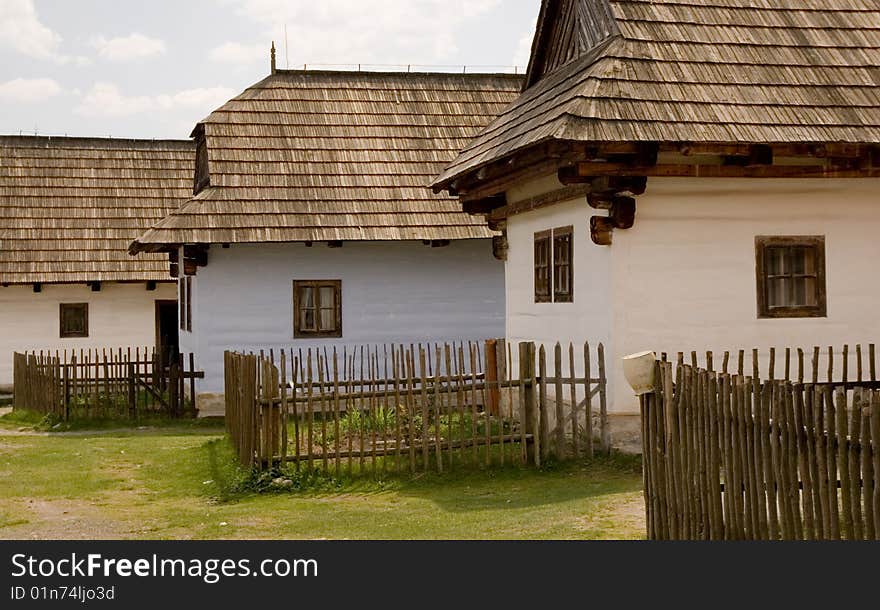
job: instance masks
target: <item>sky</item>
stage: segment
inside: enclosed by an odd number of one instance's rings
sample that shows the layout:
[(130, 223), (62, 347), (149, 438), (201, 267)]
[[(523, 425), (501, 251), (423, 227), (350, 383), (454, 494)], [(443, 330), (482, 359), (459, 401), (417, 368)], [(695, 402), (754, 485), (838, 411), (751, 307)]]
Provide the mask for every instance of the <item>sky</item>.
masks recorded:
[(269, 45), (276, 41), (278, 68), (355, 68), (357, 64), (374, 69), (412, 65), (416, 70), (510, 71), (525, 68), (541, 0), (0, 0), (0, 134), (25, 134), (149, 138), (187, 138), (198, 120), (269, 73)]

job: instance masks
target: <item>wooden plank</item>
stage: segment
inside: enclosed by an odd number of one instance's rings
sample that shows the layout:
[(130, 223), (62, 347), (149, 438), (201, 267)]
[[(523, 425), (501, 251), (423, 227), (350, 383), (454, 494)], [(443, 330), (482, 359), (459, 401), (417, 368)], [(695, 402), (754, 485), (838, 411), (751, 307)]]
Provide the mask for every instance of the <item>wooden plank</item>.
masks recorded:
[(861, 463), (859, 450), (861, 431), (861, 391), (857, 388), (853, 394), (853, 404), (850, 413), (850, 437), (848, 459), (850, 486), (850, 502), (853, 524), (853, 537), (857, 540), (864, 540), (865, 538), (861, 506)]
[(402, 460), (401, 451), (402, 437), (401, 418), (401, 401), (400, 386), (401, 372), (403, 369), (401, 359), (401, 352), (397, 350), (397, 346), (392, 344), (391, 349), (394, 401), (395, 453), (395, 469), (397, 473), (401, 473), (403, 469), (401, 461)]
[(875, 531), (875, 540), (880, 540), (880, 392), (876, 391), (871, 391), (869, 396), (870, 402), (870, 422), (872, 454), (873, 486), (872, 509)]
[(408, 418), (408, 429), (407, 442), (409, 449), (409, 466), (411, 475), (415, 473), (416, 467), (415, 438), (416, 438), (415, 421), (415, 414), (414, 367), (415, 369), (413, 348), (410, 345), (410, 350), (405, 353), (406, 384), (408, 391), (405, 398), (407, 407)]
[(313, 462), (314, 448), (313, 444), (314, 438), (314, 408), (312, 383), (314, 379), (312, 360), (312, 351), (310, 347), (307, 351), (306, 376), (305, 380), (307, 384), (306, 423), (306, 437), (307, 465), (310, 473), (313, 469)]
[[(860, 402), (859, 407), (862, 411), (860, 437), (861, 437), (860, 454), (862, 485), (862, 508), (864, 524), (864, 540), (876, 540), (876, 532), (873, 507), (874, 484), (871, 436), (871, 428), (870, 413), (871, 399), (869, 390), (861, 390), (860, 395)], [(873, 452), (880, 451), (877, 445), (873, 445)]]
[[(538, 416), (538, 428), (537, 435), (540, 451), (540, 462), (545, 463), (549, 456), (549, 427), (547, 413), (548, 406), (547, 403), (546, 380), (547, 376), (546, 363), (546, 351), (544, 345), (541, 345), (539, 352), (539, 386), (537, 406)], [(540, 463), (536, 461), (536, 465), (540, 467)]]
[[(592, 402), (593, 394), (590, 381), (591, 375), (591, 356), (589, 343), (585, 342), (583, 347), (584, 369), (584, 379), (583, 383), (585, 399), (584, 398), (585, 408), (584, 418), (585, 422), (585, 436), (587, 457), (591, 459), (594, 457), (594, 446), (592, 418), (593, 410)], [(654, 407), (656, 411), (660, 409), (659, 405)]]
[(601, 446), (604, 453), (609, 454), (611, 450), (611, 441), (607, 410), (607, 382), (604, 346), (600, 341), (597, 348), (597, 354), (599, 377), (600, 421)]
[(333, 366), (332, 370), (333, 388), (332, 402), (333, 410), (334, 444), (337, 454), (334, 463), (334, 468), (337, 478), (341, 473), (341, 461), (339, 455), (340, 444), (342, 440), (340, 426), (341, 415), (340, 408), (340, 396), (339, 373), (338, 354), (336, 346), (333, 346), (332, 354)]
[(368, 419), (370, 431), (371, 451), (370, 450), (371, 462), (371, 473), (375, 477), (378, 466), (378, 440), (379, 406), (377, 403), (378, 394), (377, 390), (378, 366), (378, 347), (374, 345), (374, 351), (372, 354), (368, 345), (367, 347), (367, 364), (369, 379), (370, 396), (368, 400)]
[(565, 459), (566, 455), (565, 440), (565, 422), (563, 385), (562, 380), (563, 375), (562, 364), (562, 351), (561, 344), (557, 342), (554, 348), (554, 373), (556, 378), (554, 386), (555, 420), (555, 430), (554, 457), (559, 460)]
[[(436, 365), (434, 370), (435, 378), (433, 381), (434, 393), (434, 403), (435, 415), (434, 419), (435, 433), (435, 459), (438, 472), (443, 472), (442, 441), (442, 432), (441, 428), (442, 414), (442, 401), (439, 389), (441, 384), (440, 379), (441, 354), (439, 345), (435, 345), (435, 361)], [(488, 410), (487, 411), (487, 431), (489, 428), (490, 422)]]
[(843, 536), (849, 540), (853, 540), (855, 534), (852, 507), (852, 482), (850, 477), (849, 460), (849, 450), (847, 437), (848, 425), (847, 393), (843, 388), (839, 387), (834, 390), (834, 397), (836, 404), (837, 449), (842, 509), (842, 520)]
[(476, 441), (478, 434), (477, 417), (477, 374), (476, 370), (477, 364), (477, 357), (474, 345), (469, 340), (468, 345), (469, 359), (471, 374), (471, 436), (473, 443), (472, 461), (475, 466), (479, 462), (478, 450)]
[(818, 486), (819, 482), (812, 471), (811, 466), (817, 463), (814, 454), (816, 444), (815, 429), (813, 421), (813, 405), (814, 397), (811, 385), (800, 391), (803, 386), (795, 385), (795, 424), (798, 430), (805, 430), (804, 435), (798, 434), (798, 467), (802, 488), (801, 496), (805, 538), (810, 541), (821, 537), (821, 507), (817, 513), (813, 497), (814, 485)]
[[(570, 398), (572, 446), (573, 455), (576, 459), (580, 457), (579, 421), (578, 414), (577, 387), (576, 383), (572, 381), (569, 385)], [(570, 342), (568, 351), (569, 373), (572, 380), (576, 378), (574, 350), (573, 343)]]
[(836, 419), (836, 411), (831, 390), (828, 386), (816, 389), (816, 397), (814, 403), (824, 405), (825, 412), (824, 417), (825, 429), (824, 440), (826, 448), (827, 467), (824, 473), (828, 480), (830, 512), (829, 516), (831, 528), (830, 537), (835, 540), (841, 540), (838, 489), (838, 472), (836, 444), (837, 440)]
[(423, 467), (427, 472), (429, 461), (429, 442), (428, 431), (430, 419), (429, 420), (427, 386), (427, 373), (425, 349), (419, 344), (419, 369), (421, 381), (421, 401), (422, 423), (422, 451)]
[(666, 452), (666, 473), (667, 497), (671, 500), (668, 510), (670, 525), (670, 539), (681, 539), (685, 536), (682, 525), (682, 513), (683, 495), (680, 488), (681, 483), (679, 475), (681, 471), (678, 459), (677, 417), (675, 412), (676, 398), (674, 390), (672, 367), (671, 363), (664, 363), (662, 367), (663, 373), (663, 411), (665, 416), (664, 427), (665, 434), (664, 445)]

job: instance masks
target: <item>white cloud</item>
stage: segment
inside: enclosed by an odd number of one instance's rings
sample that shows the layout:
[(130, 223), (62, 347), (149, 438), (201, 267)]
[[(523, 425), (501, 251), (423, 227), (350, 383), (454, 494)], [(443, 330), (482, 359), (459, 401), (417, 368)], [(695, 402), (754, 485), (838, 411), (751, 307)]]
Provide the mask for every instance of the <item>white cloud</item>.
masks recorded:
[[(502, 0), (325, 0), (305, 2), (294, 0), (226, 0), (227, 4), (235, 5), (239, 14), (266, 27), (266, 41), (260, 45), (238, 45), (255, 54), (258, 46), (263, 57), (267, 56), (268, 38), (274, 38), (278, 51), (278, 66), (285, 67), (283, 27), (286, 23), (291, 66), (307, 63), (357, 63), (436, 64), (451, 60), (458, 50), (455, 36), (463, 24), (483, 15), (499, 5)], [(231, 51), (233, 42), (214, 50), (217, 59), (234, 57)], [(229, 46), (227, 55), (218, 50)]]
[(211, 50), (209, 56), (212, 60), (220, 62), (236, 64), (246, 64), (253, 63), (260, 60), (267, 60), (269, 53), (268, 47), (264, 44), (260, 44), (248, 45), (235, 42), (227, 42)]
[(166, 45), (163, 40), (149, 37), (139, 33), (133, 33), (127, 36), (108, 39), (102, 36), (94, 37), (90, 42), (91, 46), (97, 50), (100, 57), (108, 61), (123, 62), (160, 55), (166, 52)]
[(60, 64), (74, 63), (78, 65), (84, 65), (88, 63), (88, 58), (63, 55), (58, 51), (63, 39), (60, 35), (42, 23), (37, 15), (33, 0), (1, 0), (0, 5), (0, 46), (5, 46), (21, 54), (38, 59), (50, 60)]
[(54, 80), (47, 78), (40, 78), (30, 79), (18, 78), (0, 84), (0, 100), (16, 102), (40, 102), (59, 94), (62, 90), (60, 85)]
[(535, 24), (533, 24), (520, 39), (513, 59), (514, 65), (524, 69), (527, 68), (531, 54), (531, 49), (535, 32)]
[(125, 95), (113, 83), (98, 82), (82, 98), (81, 103), (73, 110), (78, 114), (91, 117), (119, 117), (130, 116), (147, 112), (168, 111), (184, 111), (195, 110), (200, 117), (206, 115), (235, 95), (235, 90), (222, 87), (188, 89), (174, 93), (151, 96), (139, 95)]

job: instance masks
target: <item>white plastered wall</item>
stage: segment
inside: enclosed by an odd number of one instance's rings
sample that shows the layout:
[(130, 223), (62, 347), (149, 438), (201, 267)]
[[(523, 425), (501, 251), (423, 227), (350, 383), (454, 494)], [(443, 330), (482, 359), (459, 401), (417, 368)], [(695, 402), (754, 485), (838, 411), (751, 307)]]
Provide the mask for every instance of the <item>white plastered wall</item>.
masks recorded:
[[(449, 246), (433, 248), (418, 242), (347, 242), (339, 249), (316, 243), (311, 247), (295, 243), (233, 245), (229, 248), (211, 247), (208, 264), (193, 279), (193, 333), (181, 332), (181, 351), (195, 351), (198, 365), (206, 374), (197, 391), (206, 395), (223, 392), (223, 350), (306, 349), (317, 346), (331, 346), (429, 341), (463, 341), (503, 336), (504, 330), (504, 267), (492, 254), (491, 239), (452, 242)], [(311, 340), (293, 339), (292, 281), (311, 279), (342, 280), (342, 339)], [(205, 396), (206, 411), (212, 397)], [(212, 404), (211, 411), (216, 412), (220, 404)]]
[[(79, 349), (102, 347), (155, 346), (156, 335), (155, 300), (176, 300), (176, 290), (173, 283), (159, 283), (155, 291), (147, 291), (144, 283), (111, 283), (102, 283), (100, 291), (94, 292), (85, 284), (43, 284), (41, 292), (35, 293), (30, 285), (14, 285), (0, 288), (0, 382), (0, 386), (11, 385), (13, 376), (12, 365), (14, 351)], [(89, 303), (89, 336), (85, 338), (60, 338), (60, 303)]]
[[(614, 232), (612, 247), (595, 246), (589, 238), (589, 216), (605, 213), (590, 208), (583, 197), (508, 218), (507, 305), (507, 335), (512, 341), (529, 340), (551, 344), (558, 340), (605, 342), (609, 379), (609, 411), (632, 414), (639, 408), (622, 375), (620, 357), (641, 350), (716, 352), (716, 364), (724, 350), (759, 348), (765, 361), (768, 347), (804, 347), (867, 343), (880, 339), (880, 281), (880, 229), (878, 180), (697, 179), (650, 178), (646, 194), (638, 197), (635, 227)], [(824, 235), (826, 239), (828, 318), (758, 320), (756, 309), (755, 237), (759, 235)], [(533, 233), (564, 225), (574, 225), (575, 296), (573, 304), (533, 303)], [(507, 192), (511, 202), (562, 187), (553, 176)]]

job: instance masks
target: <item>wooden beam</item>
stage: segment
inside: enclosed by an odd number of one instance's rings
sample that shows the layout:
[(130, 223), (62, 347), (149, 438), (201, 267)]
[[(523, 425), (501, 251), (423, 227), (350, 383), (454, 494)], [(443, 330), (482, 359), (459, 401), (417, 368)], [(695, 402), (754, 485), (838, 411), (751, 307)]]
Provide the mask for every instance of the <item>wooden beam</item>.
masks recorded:
[(739, 166), (733, 165), (683, 164), (664, 164), (652, 166), (636, 167), (618, 163), (587, 162), (578, 164), (576, 178), (572, 173), (567, 176), (568, 182), (590, 182), (592, 178), (600, 176), (679, 177), (755, 178), (845, 178), (876, 177), (880, 176), (880, 168), (853, 169), (836, 166), (806, 165)]
[(580, 198), (585, 196), (590, 190), (590, 186), (578, 185), (574, 185), (558, 189), (519, 201), (504, 206), (491, 211), (489, 215), (489, 220), (500, 220), (510, 216), (548, 206), (562, 201)]
[(38, 293), (42, 292), (42, 284), (37, 282), (33, 284), (32, 288), (34, 293)]
[(149, 291), (155, 291), (157, 288), (157, 282), (155, 281), (147, 281), (146, 284), (146, 290)]
[(465, 201), (462, 202), (463, 211), (468, 214), (477, 215), (486, 214), (497, 208), (502, 207), (506, 204), (506, 195), (502, 193), (497, 195), (492, 196), (481, 199)]
[(100, 292), (102, 287), (101, 282), (97, 281), (95, 282), (91, 282), (89, 285), (92, 292)]
[(184, 259), (194, 262), (199, 267), (207, 266), (208, 262), (208, 246), (203, 244), (197, 244), (193, 245), (184, 245)]

